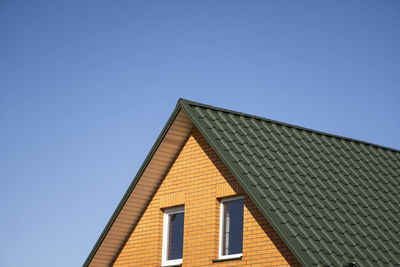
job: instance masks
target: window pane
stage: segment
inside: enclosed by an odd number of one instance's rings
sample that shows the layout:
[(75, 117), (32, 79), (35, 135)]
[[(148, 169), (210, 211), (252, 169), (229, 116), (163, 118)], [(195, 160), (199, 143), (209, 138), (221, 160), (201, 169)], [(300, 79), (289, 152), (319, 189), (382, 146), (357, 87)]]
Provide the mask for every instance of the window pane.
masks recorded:
[(244, 199), (237, 199), (239, 200), (228, 201), (224, 202), (223, 207), (224, 211), (223, 218), (223, 240), (222, 255), (229, 255), (242, 253), (243, 233), (243, 207)]
[(184, 218), (184, 213), (175, 213), (177, 214), (173, 214), (169, 215), (169, 236), (168, 241), (169, 239), (168, 246), (168, 260), (180, 259), (182, 258), (183, 246), (183, 240)]

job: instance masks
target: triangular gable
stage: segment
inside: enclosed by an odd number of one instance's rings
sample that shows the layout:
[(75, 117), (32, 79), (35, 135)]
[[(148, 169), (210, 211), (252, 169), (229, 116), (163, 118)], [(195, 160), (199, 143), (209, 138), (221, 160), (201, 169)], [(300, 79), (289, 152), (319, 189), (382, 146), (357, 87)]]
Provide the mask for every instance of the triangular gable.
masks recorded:
[(241, 266), (251, 266), (255, 264), (265, 266), (301, 266), (287, 247), (280, 239), (256, 206), (245, 193), (231, 173), (197, 129), (193, 128), (190, 134), (148, 203), (130, 236), (113, 263), (112, 266), (159, 266), (162, 258), (163, 211), (172, 207), (183, 207), (185, 220), (184, 233), (185, 239), (182, 251), (184, 265), (206, 266), (213, 264), (218, 254), (218, 238), (211, 238), (218, 235), (219, 230), (220, 200), (235, 196), (240, 196), (244, 198), (243, 219), (243, 257), (232, 263)]
[(129, 235), (139, 215), (190, 131), (194, 125), (215, 151), (278, 234), (303, 266), (331, 264), (342, 265), (353, 260), (363, 266), (378, 266), (393, 265), (400, 262), (400, 233), (398, 227), (400, 220), (399, 212), (400, 208), (400, 151), (364, 142), (336, 136), (253, 116), (196, 103), (181, 99), (169, 120), (86, 261), (84, 266), (104, 266), (110, 264)]

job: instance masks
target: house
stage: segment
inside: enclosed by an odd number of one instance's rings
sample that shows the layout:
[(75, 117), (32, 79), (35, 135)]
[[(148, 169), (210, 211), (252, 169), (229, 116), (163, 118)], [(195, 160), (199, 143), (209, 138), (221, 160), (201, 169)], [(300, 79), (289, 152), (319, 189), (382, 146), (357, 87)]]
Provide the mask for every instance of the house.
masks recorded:
[(180, 99), (171, 116), (85, 262), (85, 266), (269, 266), (400, 266), (400, 151), (348, 138), (333, 135), (258, 117)]

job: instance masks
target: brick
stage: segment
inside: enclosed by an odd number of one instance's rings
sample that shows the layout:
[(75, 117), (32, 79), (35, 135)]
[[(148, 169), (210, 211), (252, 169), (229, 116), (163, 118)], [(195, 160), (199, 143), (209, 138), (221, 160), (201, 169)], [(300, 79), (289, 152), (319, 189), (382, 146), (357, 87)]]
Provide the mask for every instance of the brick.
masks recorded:
[[(161, 209), (184, 203), (185, 211), (183, 266), (301, 266), (287, 247), (279, 238), (271, 226), (249, 198), (213, 150), (201, 135), (198, 130), (194, 129), (150, 202), (125, 245), (114, 262), (114, 266), (161, 266), (161, 260), (163, 214)], [(238, 192), (245, 197), (243, 243), (243, 260), (212, 263), (212, 259), (218, 259), (219, 217), (219, 198), (233, 195)]]

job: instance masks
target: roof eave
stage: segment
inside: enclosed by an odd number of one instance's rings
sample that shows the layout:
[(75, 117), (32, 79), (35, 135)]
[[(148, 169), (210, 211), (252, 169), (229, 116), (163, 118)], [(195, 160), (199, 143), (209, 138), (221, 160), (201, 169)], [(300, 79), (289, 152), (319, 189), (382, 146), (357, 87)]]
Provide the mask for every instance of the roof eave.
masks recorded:
[(151, 149), (138, 171), (125, 193), (112, 215), (94, 246), (83, 264), (84, 267), (88, 267), (95, 256), (99, 248), (103, 242), (113, 224), (117, 218), (128, 199), (143, 173), (147, 167), (161, 143), (166, 135), (172, 124), (175, 120), (178, 114), (182, 108), (181, 100), (179, 100), (175, 108), (161, 132)]

